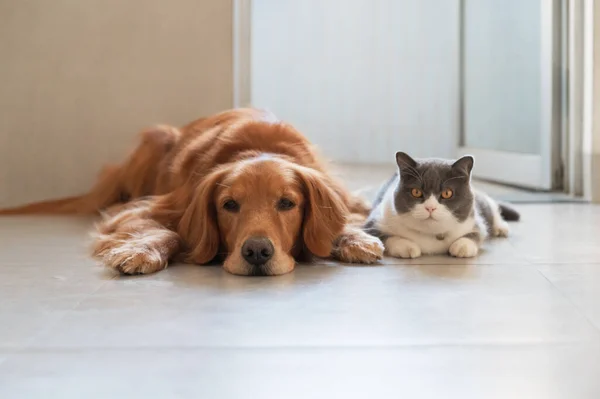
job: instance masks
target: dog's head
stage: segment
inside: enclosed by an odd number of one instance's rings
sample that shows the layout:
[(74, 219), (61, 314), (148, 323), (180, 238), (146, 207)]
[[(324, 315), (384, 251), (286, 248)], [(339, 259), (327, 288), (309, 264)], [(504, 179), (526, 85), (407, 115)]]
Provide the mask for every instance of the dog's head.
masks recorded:
[(224, 267), (228, 272), (239, 275), (281, 275), (293, 270), (296, 257), (306, 250), (314, 255), (322, 257), (329, 256), (335, 239), (342, 231), (347, 213), (345, 205), (324, 174), (277, 157), (263, 156), (244, 160), (217, 168), (207, 176), (196, 186), (177, 229), (188, 248), (188, 260), (200, 264), (209, 262), (219, 255), (224, 256)]

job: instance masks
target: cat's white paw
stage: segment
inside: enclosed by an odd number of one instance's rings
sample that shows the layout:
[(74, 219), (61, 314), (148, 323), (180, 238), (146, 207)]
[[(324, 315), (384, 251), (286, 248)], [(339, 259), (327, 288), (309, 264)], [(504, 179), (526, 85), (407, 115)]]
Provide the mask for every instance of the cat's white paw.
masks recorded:
[(473, 257), (477, 255), (479, 249), (476, 243), (472, 239), (462, 237), (457, 240), (450, 246), (449, 251), (450, 255), (461, 258), (466, 258)]
[(391, 237), (386, 240), (385, 245), (385, 249), (387, 254), (394, 257), (403, 258), (416, 258), (421, 256), (421, 250), (419, 246), (413, 242), (409, 240), (403, 238), (397, 237)]
[(507, 222), (503, 220), (499, 221), (494, 224), (492, 231), (494, 237), (508, 237), (510, 228)]

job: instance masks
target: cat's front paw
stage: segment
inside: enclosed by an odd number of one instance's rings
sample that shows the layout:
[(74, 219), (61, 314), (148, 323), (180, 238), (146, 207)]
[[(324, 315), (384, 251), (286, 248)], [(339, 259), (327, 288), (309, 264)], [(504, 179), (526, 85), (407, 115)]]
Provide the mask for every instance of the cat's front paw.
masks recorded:
[(472, 239), (462, 237), (457, 240), (450, 246), (449, 251), (450, 255), (460, 258), (466, 258), (475, 257), (478, 253), (479, 248), (476, 243)]
[(501, 220), (501, 221), (494, 225), (492, 231), (493, 236), (496, 237), (508, 237), (509, 233), (509, 226), (507, 222), (503, 220)]
[(421, 250), (419, 246), (415, 243), (409, 240), (403, 238), (397, 237), (391, 237), (386, 240), (385, 246), (386, 248), (386, 253), (391, 256), (399, 258), (416, 258), (421, 256)]

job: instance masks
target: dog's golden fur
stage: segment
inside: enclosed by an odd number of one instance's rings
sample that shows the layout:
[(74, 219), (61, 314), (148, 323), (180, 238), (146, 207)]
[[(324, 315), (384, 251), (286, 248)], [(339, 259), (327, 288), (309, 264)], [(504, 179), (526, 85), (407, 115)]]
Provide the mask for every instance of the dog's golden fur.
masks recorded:
[[(165, 268), (169, 260), (176, 259), (201, 264), (220, 258), (228, 272), (241, 275), (256, 274), (278, 275), (292, 271), (296, 260), (311, 255), (334, 258), (347, 262), (372, 263), (381, 258), (383, 251), (381, 242), (351, 225), (349, 220), (363, 220), (370, 209), (358, 198), (351, 195), (329, 174), (310, 143), (293, 127), (277, 120), (270, 113), (253, 109), (236, 109), (198, 120), (180, 129), (167, 126), (160, 126), (142, 133), (140, 144), (123, 164), (106, 167), (89, 193), (81, 196), (42, 202), (0, 211), (0, 214), (43, 213), (104, 213), (103, 221), (98, 224), (93, 247), (94, 255), (109, 267), (126, 274), (151, 273)], [(251, 237), (264, 237), (272, 243), (273, 255), (259, 270), (241, 255), (243, 244)], [(287, 201), (285, 209), (280, 206), (281, 201)]]

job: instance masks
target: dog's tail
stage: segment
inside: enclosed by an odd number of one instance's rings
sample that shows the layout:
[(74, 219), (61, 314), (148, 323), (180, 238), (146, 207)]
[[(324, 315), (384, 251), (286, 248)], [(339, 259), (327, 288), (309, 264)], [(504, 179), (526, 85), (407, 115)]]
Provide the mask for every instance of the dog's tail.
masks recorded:
[(35, 214), (77, 214), (92, 213), (95, 211), (90, 209), (91, 202), (87, 199), (87, 195), (82, 195), (63, 198), (32, 203), (20, 206), (10, 208), (0, 209), (0, 215), (12, 215)]
[(505, 203), (499, 203), (499, 207), (500, 213), (503, 219), (507, 221), (519, 221), (520, 219), (520, 215), (518, 211), (511, 206)]
[(0, 215), (52, 214), (93, 214), (111, 205), (118, 203), (121, 198), (121, 193), (118, 176), (119, 167), (105, 167), (101, 173), (97, 182), (94, 186), (88, 193), (81, 195), (42, 201), (9, 208), (0, 209)]

